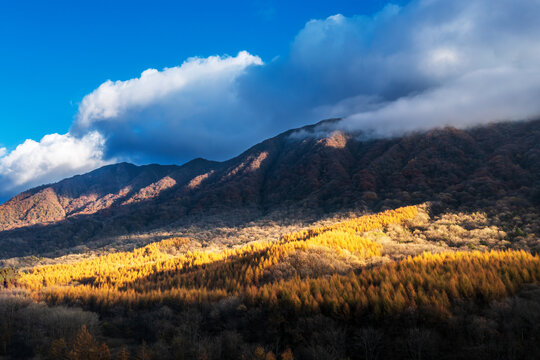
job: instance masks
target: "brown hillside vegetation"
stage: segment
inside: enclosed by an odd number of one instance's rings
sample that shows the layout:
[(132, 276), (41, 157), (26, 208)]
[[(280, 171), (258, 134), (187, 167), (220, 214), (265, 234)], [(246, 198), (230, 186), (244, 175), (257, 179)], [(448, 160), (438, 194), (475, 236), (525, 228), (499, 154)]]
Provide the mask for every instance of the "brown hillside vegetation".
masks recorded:
[(257, 145), (235, 158), (221, 163), (197, 159), (182, 166), (173, 166), (116, 164), (54, 184), (30, 190), (0, 206), (0, 254), (0, 258), (28, 255), (43, 255), (47, 253), (77, 252), (76, 246), (94, 243), (114, 244), (120, 236), (158, 231), (172, 231), (181, 234), (193, 224), (208, 229), (212, 215), (233, 227), (255, 221), (270, 219), (287, 219), (303, 223), (321, 218), (331, 213), (354, 211), (372, 212), (431, 201), (435, 213), (450, 210), (454, 212), (485, 212), (490, 219), (498, 219), (509, 239), (540, 232), (539, 210), (540, 198), (540, 120), (524, 122), (501, 123), (463, 130), (451, 128), (438, 129), (395, 138), (371, 139), (356, 133), (337, 132), (325, 134), (324, 128), (332, 127), (335, 122), (327, 121), (320, 124), (286, 132)]

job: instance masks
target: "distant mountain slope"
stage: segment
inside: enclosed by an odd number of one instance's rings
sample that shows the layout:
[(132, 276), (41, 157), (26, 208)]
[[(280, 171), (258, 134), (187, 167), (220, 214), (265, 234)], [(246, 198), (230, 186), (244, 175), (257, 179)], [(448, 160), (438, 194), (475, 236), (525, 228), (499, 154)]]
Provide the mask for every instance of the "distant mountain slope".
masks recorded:
[(322, 214), (333, 211), (351, 209), (378, 210), (427, 201), (438, 201), (442, 206), (475, 208), (496, 205), (499, 200), (510, 199), (516, 206), (537, 209), (540, 202), (540, 121), (501, 123), (464, 130), (444, 128), (397, 138), (364, 140), (361, 135), (336, 131), (323, 133), (321, 129), (329, 127), (335, 119), (299, 129), (291, 130), (256, 145), (237, 157), (222, 163), (196, 159), (182, 166), (163, 166), (157, 165), (137, 166), (125, 163), (107, 166), (86, 174), (24, 192), (0, 206), (0, 256), (12, 256), (19, 253), (14, 250), (24, 248), (24, 253), (40, 253), (48, 249), (74, 246), (89, 240), (111, 235), (120, 235), (172, 224), (194, 216), (201, 218), (210, 214), (228, 216), (232, 210), (245, 212), (254, 217), (278, 211), (300, 217), (307, 213)]
[(55, 184), (43, 186), (21, 193), (0, 206), (0, 229), (5, 230), (30, 225), (56, 222), (74, 216), (86, 214), (92, 214), (110, 207), (135, 203), (157, 197), (164, 191), (191, 178), (195, 175), (217, 163), (201, 159), (196, 159), (182, 166), (169, 166), (155, 165), (137, 166), (127, 163), (106, 166), (86, 174), (63, 180)]

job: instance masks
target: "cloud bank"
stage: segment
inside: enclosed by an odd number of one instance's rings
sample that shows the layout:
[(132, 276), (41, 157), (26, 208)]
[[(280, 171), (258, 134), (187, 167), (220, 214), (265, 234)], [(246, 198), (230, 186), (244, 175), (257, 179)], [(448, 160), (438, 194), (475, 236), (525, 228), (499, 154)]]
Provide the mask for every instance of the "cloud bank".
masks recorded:
[[(365, 54), (355, 54), (355, 58), (379, 58), (379, 67), (370, 67), (373, 73), (382, 72), (382, 88), (368, 94), (379, 97), (371, 109), (350, 109), (356, 105), (354, 98), (341, 100), (340, 104), (328, 107), (331, 113), (347, 117), (340, 125), (350, 129), (369, 129), (381, 136), (401, 134), (405, 131), (426, 129), (438, 126), (450, 125), (462, 127), (494, 121), (531, 119), (540, 116), (540, 76), (540, 24), (536, 19), (540, 12), (540, 1), (461, 1), (450, 2), (438, 1), (421, 1), (412, 3), (392, 16), (396, 19), (379, 30), (375, 42)], [(362, 76), (373, 79), (378, 76)]]
[(0, 196), (4, 196), (26, 189), (30, 187), (52, 182), (79, 173), (84, 173), (108, 163), (102, 159), (105, 143), (104, 139), (98, 132), (91, 132), (80, 138), (76, 138), (69, 134), (52, 134), (44, 136), (40, 142), (27, 140), (8, 153), (5, 149), (0, 149), (0, 181), (3, 185), (0, 189)]
[(540, 115), (540, 103), (536, 100), (540, 94), (540, 21), (540, 3), (536, 0), (511, 1), (463, 0), (419, 0), (402, 7), (390, 4), (371, 17), (334, 15), (309, 21), (293, 40), (288, 54), (263, 64), (261, 59), (243, 51), (235, 57), (190, 58), (181, 66), (160, 71), (149, 69), (136, 79), (105, 83), (83, 99), (74, 128), (79, 133), (95, 129), (107, 137), (107, 155), (130, 157), (136, 161), (161, 161), (180, 162), (199, 156), (220, 160), (233, 156), (250, 145), (278, 132), (334, 116), (346, 119), (339, 126), (356, 130), (366, 130), (381, 136), (398, 134), (406, 131), (447, 125), (462, 126), (500, 120), (526, 119)]
[(95, 130), (107, 135), (108, 154), (123, 156), (144, 162), (159, 160), (175, 162), (186, 161), (198, 156), (215, 157), (216, 154), (242, 150), (240, 146), (245, 142), (242, 138), (246, 133), (237, 133), (238, 128), (256, 128), (256, 121), (245, 114), (246, 105), (239, 96), (237, 86), (238, 79), (246, 73), (249, 68), (264, 64), (261, 59), (242, 50), (235, 56), (213, 56), (206, 58), (190, 58), (180, 66), (161, 70), (149, 69), (143, 72), (139, 78), (115, 82), (107, 81), (89, 95), (85, 96), (79, 108), (77, 119), (71, 131), (76, 134), (82, 134), (90, 130)]
[[(465, 126), (500, 120), (515, 120), (532, 118), (540, 116), (540, 103), (536, 100), (540, 95), (540, 34), (540, 2), (535, 0), (513, 1), (424, 0), (413, 2), (402, 8), (390, 4), (373, 17), (336, 15), (308, 22), (295, 38), (288, 60), (278, 68), (265, 70), (270, 74), (263, 80), (265, 92), (258, 107), (263, 109), (268, 97), (281, 104), (279, 108), (305, 123), (320, 119), (335, 117), (346, 118), (338, 126), (353, 130), (365, 130), (380, 136), (401, 134), (405, 131), (424, 129), (443, 125)], [(271, 97), (280, 88), (292, 89), (297, 96)], [(252, 88), (260, 81), (252, 81)]]
[[(97, 166), (113, 158), (137, 162), (159, 162), (180, 163), (199, 156), (220, 160), (233, 156), (249, 146), (278, 132), (332, 117), (344, 118), (338, 126), (353, 130), (365, 130), (378, 136), (396, 135), (408, 131), (447, 125), (464, 126), (492, 121), (526, 119), (540, 116), (540, 7), (539, 0), (473, 0), (416, 0), (403, 7), (389, 4), (373, 16), (344, 16), (339, 14), (307, 22), (292, 41), (289, 53), (264, 63), (259, 57), (242, 50), (235, 56), (216, 56), (188, 59), (181, 65), (161, 70), (148, 69), (137, 78), (120, 81), (107, 81), (83, 99), (70, 133), (58, 136), (73, 144), (84, 144), (80, 157), (54, 161), (43, 155), (44, 143), (26, 142), (19, 147), (34, 149), (24, 153), (18, 148), (11, 153), (0, 152), (0, 176), (11, 185), (38, 183), (61, 173), (56, 169), (68, 169), (72, 172)], [(30, 158), (32, 165), (17, 167), (12, 159)]]

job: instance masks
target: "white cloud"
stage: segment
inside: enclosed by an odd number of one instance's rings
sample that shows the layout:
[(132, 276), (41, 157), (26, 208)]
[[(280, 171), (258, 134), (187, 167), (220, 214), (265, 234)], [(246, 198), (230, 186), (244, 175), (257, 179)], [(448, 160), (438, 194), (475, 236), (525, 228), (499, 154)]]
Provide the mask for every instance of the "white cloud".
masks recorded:
[(179, 163), (200, 156), (218, 160), (231, 157), (255, 143), (280, 131), (332, 117), (346, 117), (340, 126), (368, 131), (379, 136), (394, 135), (407, 131), (445, 125), (464, 126), (499, 120), (515, 120), (540, 116), (540, 4), (538, 0), (414, 0), (404, 7), (389, 5), (373, 16), (344, 16), (339, 14), (307, 22), (292, 42), (289, 54), (282, 54), (266, 64), (258, 57), (243, 51), (234, 56), (191, 58), (179, 66), (159, 70), (147, 69), (140, 77), (123, 81), (107, 81), (82, 99), (76, 119), (69, 134), (46, 137), (39, 143), (29, 140), (10, 153), (0, 149), (0, 176), (6, 187), (27, 186), (55, 180), (102, 165), (107, 156), (138, 162), (164, 162)]
[(29, 139), (10, 152), (0, 152), (0, 178), (2, 182), (2, 193), (11, 193), (16, 190), (18, 191), (45, 183), (54, 182), (75, 174), (89, 171), (106, 164), (103, 158), (105, 142), (103, 137), (97, 132), (90, 132), (81, 138), (77, 138), (69, 134), (50, 134), (43, 137), (39, 142)]
[(403, 8), (388, 7), (373, 18), (336, 16), (309, 22), (296, 38), (291, 54), (293, 64), (312, 84), (308, 87), (316, 90), (311, 113), (321, 117), (345, 117), (344, 126), (364, 130), (368, 128), (381, 136), (406, 131), (446, 125), (465, 126), (493, 121), (526, 119), (540, 116), (540, 107), (537, 100), (540, 95), (540, 24), (537, 20), (540, 15), (540, 2), (533, 0), (512, 1), (464, 0), (431, 0), (412, 2)]
[(399, 135), (405, 132), (416, 130), (423, 130), (448, 125), (463, 127), (491, 122), (533, 119), (540, 114), (540, 104), (537, 100), (540, 93), (540, 70), (518, 70), (514, 68), (496, 68), (498, 69), (481, 70), (465, 75), (444, 85), (416, 95), (404, 97), (389, 103), (373, 111), (366, 111), (351, 115), (343, 120), (338, 126), (353, 130), (361, 130), (378, 137), (382, 137), (390, 135)]
[(443, 125), (465, 126), (489, 121), (528, 118), (539, 115), (540, 81), (537, 70), (540, 59), (540, 3), (536, 0), (500, 0), (495, 2), (487, 0), (416, 0), (403, 7), (388, 5), (372, 17), (335, 15), (307, 22), (292, 42), (290, 52), (266, 64), (257, 57), (241, 51), (236, 57), (191, 58), (179, 66), (159, 71), (149, 68), (137, 79), (104, 83), (82, 101), (73, 132), (79, 136), (90, 130), (97, 130), (106, 136), (108, 153), (142, 162), (182, 162), (198, 156), (221, 160), (231, 157), (253, 144), (280, 131), (333, 117), (346, 117), (345, 126), (367, 128), (380, 135)]
[[(190, 58), (178, 67), (167, 68), (161, 71), (150, 69), (143, 72), (139, 78), (116, 82), (108, 81), (84, 98), (80, 106), (78, 116), (71, 132), (80, 135), (90, 130), (96, 130), (107, 136), (107, 145), (110, 152), (136, 162), (183, 162), (199, 156), (215, 158), (228, 155), (240, 150), (252, 141), (253, 134), (257, 132), (257, 124), (248, 114), (247, 106), (238, 95), (238, 80), (250, 68), (262, 65), (262, 59), (243, 51), (234, 56), (213, 56), (206, 58)], [(241, 128), (249, 130), (238, 131)]]
[(248, 67), (252, 65), (262, 65), (262, 60), (242, 50), (236, 57), (229, 57), (211, 56), (207, 58), (189, 58), (181, 66), (169, 68), (159, 71), (155, 69), (148, 69), (142, 72), (141, 77), (124, 81), (106, 81), (90, 94), (85, 96), (79, 108), (77, 126), (88, 127), (92, 122), (116, 119), (128, 111), (139, 109), (164, 99), (174, 93), (181, 93), (177, 96), (185, 96), (182, 91), (188, 92), (195, 88), (204, 87), (210, 89), (217, 86), (226, 91), (233, 81)]

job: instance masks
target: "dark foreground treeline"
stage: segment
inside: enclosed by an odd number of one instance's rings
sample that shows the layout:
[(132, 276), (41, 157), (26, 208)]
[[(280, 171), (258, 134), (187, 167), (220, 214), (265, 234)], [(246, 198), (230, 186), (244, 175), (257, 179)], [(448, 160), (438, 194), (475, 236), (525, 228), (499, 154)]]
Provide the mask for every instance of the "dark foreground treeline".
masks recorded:
[(540, 288), (536, 285), (528, 285), (513, 297), (487, 303), (463, 302), (453, 307), (452, 315), (443, 319), (427, 310), (408, 309), (396, 315), (377, 318), (369, 314), (353, 320), (342, 320), (321, 315), (301, 316), (290, 310), (281, 309), (247, 308), (236, 298), (230, 298), (211, 305), (179, 307), (161, 306), (136, 311), (123, 308), (115, 308), (99, 314), (76, 307), (52, 307), (36, 303), (20, 295), (3, 295), (0, 299), (0, 354), (8, 358), (88, 359), (289, 359), (526, 359), (540, 359)]

